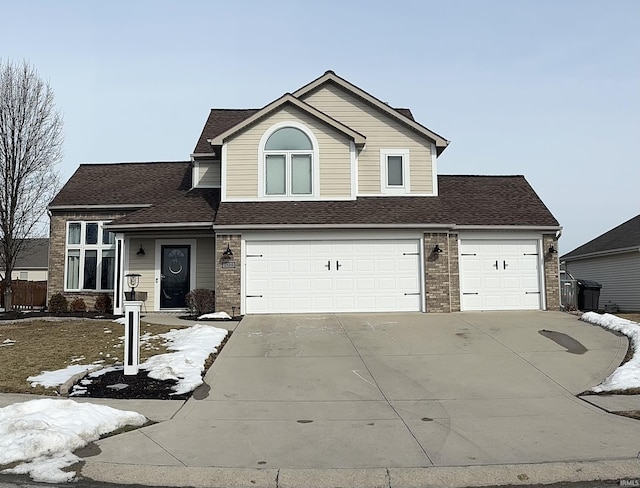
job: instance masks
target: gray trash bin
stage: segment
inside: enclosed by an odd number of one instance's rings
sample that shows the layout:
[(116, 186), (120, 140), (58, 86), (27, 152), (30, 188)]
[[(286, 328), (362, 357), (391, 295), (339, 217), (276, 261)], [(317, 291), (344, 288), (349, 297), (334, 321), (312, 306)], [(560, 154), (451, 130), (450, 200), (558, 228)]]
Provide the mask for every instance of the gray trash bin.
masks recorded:
[(598, 311), (599, 307), (599, 298), (602, 285), (594, 281), (578, 279), (577, 281), (578, 285), (578, 309), (582, 311)]

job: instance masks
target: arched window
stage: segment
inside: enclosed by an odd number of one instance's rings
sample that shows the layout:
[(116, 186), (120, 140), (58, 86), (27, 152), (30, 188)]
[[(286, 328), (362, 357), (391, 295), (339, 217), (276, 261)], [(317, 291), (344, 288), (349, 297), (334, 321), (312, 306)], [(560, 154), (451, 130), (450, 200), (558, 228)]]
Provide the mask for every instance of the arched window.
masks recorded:
[(313, 195), (313, 157), (314, 149), (312, 141), (307, 134), (298, 128), (286, 126), (278, 129), (270, 135), (264, 146), (265, 168), (265, 195), (277, 196), (304, 195)]

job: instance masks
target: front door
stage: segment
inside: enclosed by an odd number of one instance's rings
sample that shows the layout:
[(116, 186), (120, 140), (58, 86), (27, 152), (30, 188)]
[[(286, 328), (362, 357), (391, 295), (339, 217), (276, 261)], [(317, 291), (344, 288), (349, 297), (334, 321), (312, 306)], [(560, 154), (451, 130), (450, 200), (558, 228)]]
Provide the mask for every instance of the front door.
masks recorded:
[(189, 267), (190, 259), (190, 245), (163, 245), (161, 248), (162, 255), (161, 260), (161, 274), (160, 307), (164, 309), (186, 308), (186, 295), (190, 290), (190, 271)]

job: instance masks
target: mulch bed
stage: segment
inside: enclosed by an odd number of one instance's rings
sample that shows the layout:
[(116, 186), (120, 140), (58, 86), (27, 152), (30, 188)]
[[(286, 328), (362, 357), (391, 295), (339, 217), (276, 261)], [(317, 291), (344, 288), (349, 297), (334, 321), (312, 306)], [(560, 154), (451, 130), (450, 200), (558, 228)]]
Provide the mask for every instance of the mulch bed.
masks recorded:
[(27, 311), (23, 312), (19, 311), (8, 311), (0, 313), (0, 321), (13, 320), (53, 317), (66, 318), (81, 318), (92, 319), (111, 320), (121, 316), (116, 316), (112, 314), (103, 314), (96, 311), (76, 312), (54, 313), (43, 311)]
[[(192, 392), (186, 394), (176, 395), (173, 388), (178, 382), (170, 380), (164, 381), (154, 379), (149, 377), (147, 372), (140, 369), (137, 375), (124, 375), (124, 371), (117, 371), (109, 372), (95, 378), (91, 378), (92, 384), (84, 385), (87, 389), (86, 393), (78, 396), (82, 397), (97, 398), (126, 399), (151, 399), (174, 400), (185, 400), (192, 396)], [(120, 389), (112, 387), (115, 385), (127, 385), (127, 387)]]

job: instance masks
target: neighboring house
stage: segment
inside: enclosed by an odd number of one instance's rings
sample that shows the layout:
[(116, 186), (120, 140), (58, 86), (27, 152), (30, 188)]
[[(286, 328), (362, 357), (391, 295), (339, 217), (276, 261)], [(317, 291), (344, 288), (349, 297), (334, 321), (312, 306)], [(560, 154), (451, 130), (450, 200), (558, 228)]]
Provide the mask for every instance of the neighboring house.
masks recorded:
[(578, 279), (596, 281), (602, 285), (599, 302), (602, 309), (609, 301), (618, 306), (620, 311), (640, 311), (640, 214), (561, 257), (566, 270)]
[(317, 79), (259, 109), (212, 109), (189, 162), (173, 162), (82, 165), (51, 203), (50, 293), (60, 292), (89, 299), (102, 291), (113, 295), (116, 312), (122, 312), (127, 273), (141, 274), (139, 290), (147, 293), (147, 310), (167, 311), (184, 309), (186, 292), (195, 288), (215, 289), (216, 309), (230, 313), (426, 311), (553, 309), (559, 308), (559, 284), (557, 250), (558, 222), (522, 176), (440, 176), (436, 161), (449, 142), (413, 119), (409, 109), (395, 109), (330, 71)]
[[(21, 251), (17, 257), (16, 262), (11, 274), (11, 280), (36, 281), (47, 281), (48, 271), (49, 239), (45, 238), (26, 238)], [(2, 276), (4, 276), (4, 270), (1, 270)]]

